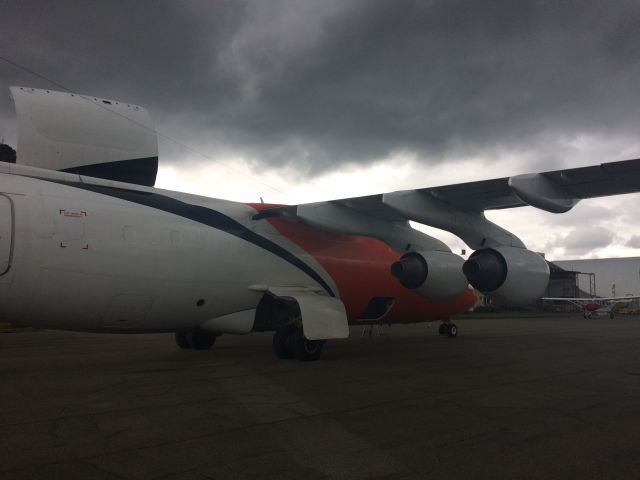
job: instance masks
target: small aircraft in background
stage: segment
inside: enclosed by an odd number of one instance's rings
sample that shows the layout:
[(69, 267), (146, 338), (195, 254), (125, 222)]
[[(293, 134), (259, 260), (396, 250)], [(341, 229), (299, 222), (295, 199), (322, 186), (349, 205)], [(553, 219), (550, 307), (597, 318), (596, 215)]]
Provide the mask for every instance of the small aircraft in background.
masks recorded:
[(555, 297), (546, 297), (541, 299), (544, 301), (568, 302), (582, 309), (584, 318), (589, 319), (595, 316), (607, 316), (613, 320), (615, 312), (619, 306), (623, 305), (640, 298), (640, 296), (634, 296), (631, 295), (622, 297), (597, 297), (577, 298)]

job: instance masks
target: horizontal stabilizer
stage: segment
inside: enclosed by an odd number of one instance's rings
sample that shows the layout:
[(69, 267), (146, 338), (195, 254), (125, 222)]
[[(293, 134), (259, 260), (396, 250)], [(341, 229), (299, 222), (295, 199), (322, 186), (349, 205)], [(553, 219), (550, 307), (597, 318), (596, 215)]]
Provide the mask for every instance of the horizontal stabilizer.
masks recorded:
[(117, 101), (69, 93), (21, 87), (10, 87), (16, 107), (18, 131), (17, 163), (40, 168), (63, 171), (81, 175), (148, 186), (155, 185), (158, 165), (158, 154), (157, 137), (152, 119), (146, 110), (142, 107)]

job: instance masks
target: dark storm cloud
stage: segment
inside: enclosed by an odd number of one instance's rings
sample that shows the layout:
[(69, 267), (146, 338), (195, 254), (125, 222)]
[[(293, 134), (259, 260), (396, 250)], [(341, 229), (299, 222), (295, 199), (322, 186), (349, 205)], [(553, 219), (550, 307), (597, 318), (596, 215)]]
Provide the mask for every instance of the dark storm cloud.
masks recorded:
[[(424, 162), (452, 161), (470, 153), (487, 157), (508, 149), (538, 157), (535, 168), (551, 168), (571, 164), (571, 139), (592, 135), (617, 138), (622, 149), (636, 143), (640, 124), (640, 94), (636, 83), (640, 73), (640, 8), (635, 1), (589, 2), (494, 1), (490, 2), (353, 0), (349, 2), (267, 1), (196, 2), (11, 2), (0, 16), (1, 53), (77, 91), (147, 105), (162, 130), (214, 155), (221, 152), (237, 153), (268, 167), (289, 163), (305, 172), (317, 173), (344, 163), (362, 163), (385, 158), (395, 152), (411, 152)], [(0, 65), (3, 83), (53, 87), (5, 65)], [(7, 103), (1, 103), (3, 118), (11, 111)]]
[[(206, 8), (202, 5), (163, 1), (145, 2), (130, 2), (122, 1), (89, 3), (81, 2), (31, 2), (12, 2), (3, 11), (1, 19), (3, 35), (2, 54), (73, 90), (106, 97), (117, 96), (133, 102), (153, 104), (171, 111), (175, 108), (174, 101), (189, 99), (192, 106), (197, 108), (197, 97), (222, 87), (230, 93), (233, 82), (214, 70), (218, 51), (225, 48), (242, 18), (243, 10), (234, 2), (215, 2), (214, 7)], [(8, 81), (12, 80), (11, 73), (39, 86), (54, 87), (3, 64), (3, 77)]]

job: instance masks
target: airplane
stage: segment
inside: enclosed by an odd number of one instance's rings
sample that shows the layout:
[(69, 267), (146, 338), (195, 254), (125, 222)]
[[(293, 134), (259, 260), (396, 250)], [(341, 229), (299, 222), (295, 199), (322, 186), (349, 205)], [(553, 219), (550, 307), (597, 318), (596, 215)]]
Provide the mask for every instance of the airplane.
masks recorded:
[(582, 309), (584, 318), (589, 319), (595, 316), (607, 316), (612, 320), (615, 316), (615, 308), (619, 305), (624, 305), (632, 301), (640, 298), (640, 296), (629, 295), (622, 297), (595, 297), (579, 298), (557, 297), (543, 297), (541, 301), (568, 302)]
[[(565, 213), (582, 199), (640, 191), (640, 159), (404, 191), (296, 205), (241, 203), (154, 188), (158, 164), (157, 136), (152, 119), (143, 106), (73, 93), (11, 86), (17, 114), (18, 138), (16, 163), (0, 163), (0, 317), (18, 325), (95, 332), (174, 332), (178, 347), (201, 350), (211, 348), (219, 335), (273, 332), (273, 349), (277, 357), (311, 361), (320, 357), (326, 340), (348, 338), (350, 325), (439, 322), (439, 334), (453, 338), (459, 333), (451, 318), (474, 307), (477, 289), (499, 304), (526, 305), (541, 297), (549, 280), (549, 266), (540, 254), (530, 251), (515, 234), (487, 220), (483, 211), (529, 205), (553, 213)], [(410, 220), (453, 232), (475, 250), (466, 261), (439, 240), (411, 228)]]

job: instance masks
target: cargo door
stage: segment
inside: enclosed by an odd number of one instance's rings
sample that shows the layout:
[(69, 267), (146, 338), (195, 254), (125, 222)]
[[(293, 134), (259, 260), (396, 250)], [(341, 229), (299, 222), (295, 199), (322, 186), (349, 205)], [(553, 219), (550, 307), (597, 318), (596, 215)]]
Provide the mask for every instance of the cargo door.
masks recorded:
[(11, 265), (11, 261), (13, 244), (13, 206), (10, 198), (0, 193), (0, 275), (4, 275), (8, 272)]

